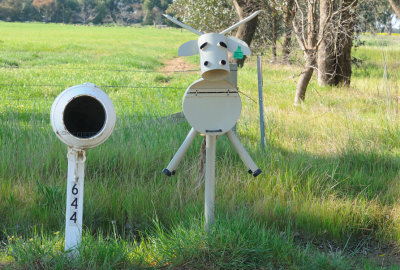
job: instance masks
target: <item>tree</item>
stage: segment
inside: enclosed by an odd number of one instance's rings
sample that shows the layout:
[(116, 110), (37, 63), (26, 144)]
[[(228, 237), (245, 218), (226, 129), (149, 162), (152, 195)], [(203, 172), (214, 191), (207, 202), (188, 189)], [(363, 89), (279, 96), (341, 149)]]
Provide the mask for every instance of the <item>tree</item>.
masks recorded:
[(337, 36), (335, 50), (334, 49), (335, 60), (334, 85), (343, 85), (347, 86), (350, 85), (352, 71), (351, 67), (352, 61), (351, 52), (353, 44), (354, 29), (356, 17), (356, 9), (358, 4), (358, 0), (344, 0), (339, 10), (339, 18), (338, 23), (336, 26), (336, 30)]
[(75, 13), (78, 12), (79, 8), (79, 3), (75, 0), (56, 0), (55, 3), (56, 7), (55, 8), (55, 22), (59, 22), (68, 23), (72, 21)]
[(81, 22), (79, 23), (87, 24), (91, 22), (96, 16), (96, 10), (94, 4), (95, 3), (91, 0), (78, 0), (79, 2), (79, 11), (76, 15), (76, 21)]
[(48, 22), (50, 21), (53, 14), (54, 14), (56, 5), (55, 4), (55, 0), (33, 0), (32, 5), (35, 9), (36, 8), (41, 15), (43, 19), (44, 22)]
[(331, 15), (332, 16), (334, 9), (334, 0), (320, 0), (320, 6), (319, 29), (326, 27), (326, 32), (328, 33), (329, 37), (324, 38), (322, 31), (319, 34), (319, 38), (321, 41), (318, 50), (318, 56), (317, 60), (318, 70), (318, 82), (320, 86), (328, 85), (332, 85), (334, 76), (333, 76), (335, 68), (334, 44), (333, 31), (333, 23), (327, 21)]
[[(293, 25), (297, 40), (304, 54), (305, 61), (305, 65), (296, 86), (295, 104), (301, 103), (305, 98), (306, 91), (316, 65), (318, 55), (318, 82), (322, 85), (349, 85), (351, 77), (351, 51), (353, 42), (356, 8), (359, 0), (345, 0), (341, 1), (329, 0), (302, 0), (295, 0), (296, 8), (296, 15), (293, 21)], [(307, 12), (307, 22), (305, 19), (305, 12)]]
[(289, 62), (289, 58), (291, 46), (292, 26), (291, 26), (294, 14), (294, 0), (288, 0), (283, 2), (283, 24), (284, 30), (283, 34), (282, 53), (282, 62), (283, 64), (287, 64)]
[(398, 18), (400, 18), (400, 0), (389, 0), (389, 2), (392, 7)]
[[(233, 3), (240, 20), (244, 19), (252, 13), (256, 11), (260, 8), (258, 2), (259, 1), (239, 0), (233, 0)], [(246, 42), (250, 46), (251, 42), (253, 38), (257, 27), (258, 20), (257, 16), (250, 21), (239, 26), (236, 33), (236, 37)], [(242, 59), (233, 59), (233, 62), (237, 63), (238, 67), (243, 67), (246, 56)], [(275, 53), (276, 55), (276, 50)]]
[[(351, 66), (352, 61), (351, 52), (353, 44), (354, 29), (356, 17), (357, 0), (344, 0), (339, 2), (332, 0), (320, 0), (320, 28), (325, 26), (326, 31), (320, 31), (320, 35), (323, 34), (326, 36), (318, 36), (321, 41), (318, 51), (318, 82), (320, 86), (329, 85), (350, 85), (352, 71)], [(328, 22), (328, 17), (332, 18)]]
[(364, 0), (359, 3), (357, 12), (358, 16), (357, 23), (357, 28), (364, 32), (370, 32), (372, 33), (385, 31), (389, 33), (391, 30), (391, 22), (393, 14), (393, 11), (389, 1), (375, 0)]
[(10, 21), (18, 20), (18, 12), (20, 9), (22, 5), (22, 1), (10, 0), (2, 0), (4, 1), (0, 1), (0, 18), (3, 18), (3, 20)]
[(143, 8), (144, 17), (143, 20), (143, 24), (149, 24), (147, 25), (156, 24), (161, 24), (163, 20), (162, 15), (166, 10), (170, 4), (171, 4), (172, 0), (144, 0), (142, 8)]
[(318, 0), (295, 0), (295, 7), (296, 15), (293, 20), (293, 27), (297, 41), (303, 52), (305, 63), (302, 71), (296, 86), (295, 99), (294, 104), (297, 105), (304, 101), (307, 88), (312, 76), (316, 63), (316, 55), (318, 48), (320, 42), (317, 41), (317, 14)]
[(186, 24), (202, 32), (220, 32), (228, 27), (237, 20), (237, 17), (234, 6), (226, 0), (219, 1), (217, 0), (206, 0), (202, 1), (190, 0), (176, 0), (168, 7), (167, 12), (174, 15)]

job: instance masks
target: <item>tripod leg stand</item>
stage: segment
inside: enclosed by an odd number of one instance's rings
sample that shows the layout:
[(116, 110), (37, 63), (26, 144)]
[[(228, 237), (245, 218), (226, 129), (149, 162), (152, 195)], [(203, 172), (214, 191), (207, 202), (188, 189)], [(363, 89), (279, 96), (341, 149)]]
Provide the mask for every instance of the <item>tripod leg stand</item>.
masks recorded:
[(186, 138), (176, 153), (173, 158), (168, 165), (167, 168), (163, 169), (163, 173), (168, 176), (171, 176), (175, 174), (175, 171), (180, 162), (190, 146), (197, 134), (197, 131), (196, 131), (192, 128), (188, 134)]
[(217, 140), (215, 135), (206, 135), (206, 161), (205, 184), (205, 229), (207, 232), (210, 230), (214, 223), (215, 196), (215, 170), (216, 148), (216, 140)]
[(239, 155), (241, 159), (246, 166), (249, 170), (247, 171), (255, 177), (259, 175), (262, 171), (258, 167), (252, 159), (239, 140), (232, 130), (231, 130), (226, 133), (226, 134), (229, 140)]

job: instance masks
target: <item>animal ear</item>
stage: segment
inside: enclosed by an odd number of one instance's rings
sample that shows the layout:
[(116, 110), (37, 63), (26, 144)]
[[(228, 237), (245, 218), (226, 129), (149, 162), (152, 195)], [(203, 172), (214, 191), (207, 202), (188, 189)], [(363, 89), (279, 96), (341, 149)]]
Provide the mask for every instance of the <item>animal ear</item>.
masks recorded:
[(251, 55), (251, 51), (247, 43), (235, 37), (231, 36), (227, 38), (227, 44), (228, 48), (227, 49), (231, 52), (232, 52), (236, 51), (239, 46), (241, 47), (241, 51), (242, 51), (244, 55)]
[(199, 53), (198, 43), (197, 40), (191, 40), (181, 45), (178, 50), (178, 55), (181, 56), (189, 56), (194, 55), (198, 53)]

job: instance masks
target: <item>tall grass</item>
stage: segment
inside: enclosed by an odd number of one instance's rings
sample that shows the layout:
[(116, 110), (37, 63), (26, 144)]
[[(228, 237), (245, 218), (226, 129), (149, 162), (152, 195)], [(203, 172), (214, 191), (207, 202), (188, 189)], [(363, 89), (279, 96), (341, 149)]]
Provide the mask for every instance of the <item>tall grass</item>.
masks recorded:
[[(161, 172), (181, 144), (190, 128), (187, 123), (175, 122), (165, 116), (181, 111), (181, 99), (186, 87), (199, 77), (198, 73), (162, 73), (162, 63), (177, 55), (177, 48), (183, 42), (194, 38), (191, 34), (174, 29), (160, 30), (152, 28), (96, 27), (38, 24), (0, 23), (0, 66), (0, 239), (2, 245), (0, 260), (20, 268), (62, 269), (67, 268), (97, 269), (101, 268), (166, 267), (232, 269), (246, 268), (299, 269), (341, 269), (366, 268), (381, 265), (380, 255), (386, 247), (397, 247), (400, 239), (399, 214), (399, 172), (398, 83), (399, 39), (364, 37), (366, 44), (353, 53), (364, 61), (354, 69), (351, 88), (318, 87), (315, 80), (311, 82), (305, 104), (296, 108), (291, 103), (299, 70), (296, 66), (264, 65), (264, 96), (267, 144), (264, 152), (259, 145), (258, 105), (252, 99), (257, 100), (256, 65), (252, 57), (239, 72), (239, 87), (242, 94), (243, 110), (237, 129), (241, 140), (263, 172), (258, 178), (251, 177), (225, 137), (219, 137), (217, 148), (217, 183), (216, 198), (217, 226), (209, 236), (202, 232), (203, 192), (197, 177), (201, 139), (197, 138), (173, 178), (166, 178)], [(53, 134), (49, 121), (49, 110), (54, 99), (65, 87), (89, 81), (102, 86), (114, 102), (118, 119), (114, 133), (106, 143), (87, 152), (84, 211), (85, 236), (81, 249), (82, 258), (76, 262), (67, 261), (68, 255), (62, 252), (67, 161), (66, 148)], [(396, 255), (390, 251), (384, 265), (395, 267)], [(383, 77), (382, 51), (386, 54), (389, 76)], [(388, 118), (387, 85), (391, 86), (391, 105)], [(196, 65), (197, 57), (187, 59)]]

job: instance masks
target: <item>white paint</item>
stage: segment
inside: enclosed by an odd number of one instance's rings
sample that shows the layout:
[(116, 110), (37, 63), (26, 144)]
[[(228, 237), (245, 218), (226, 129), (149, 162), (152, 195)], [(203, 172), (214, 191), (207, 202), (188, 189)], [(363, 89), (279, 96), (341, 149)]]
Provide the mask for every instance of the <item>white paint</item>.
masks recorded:
[(219, 33), (221, 34), (225, 34), (240, 26), (242, 24), (249, 21), (258, 15), (261, 11), (262, 10), (259, 10), (255, 12), (249, 16), (235, 24), (224, 30)]
[(232, 130), (231, 130), (226, 133), (226, 134), (229, 140), (234, 147), (239, 156), (248, 169), (252, 172), (256, 172), (259, 168), (258, 167), (252, 159), (239, 140)]
[(224, 133), (233, 128), (240, 116), (241, 110), (241, 100), (237, 90), (230, 82), (223, 80), (212, 82), (200, 79), (189, 86), (184, 95), (182, 105), (184, 114), (189, 123), (194, 129), (202, 134), (208, 134), (219, 135)]
[[(200, 54), (200, 61), (202, 77), (207, 80), (215, 81), (225, 79), (229, 74), (228, 49), (224, 47), (217, 45), (221, 42), (227, 45), (227, 38), (223, 35), (215, 33), (208, 33), (199, 37), (198, 42), (198, 46)], [(219, 63), (224, 60), (225, 64), (223, 66)], [(200, 49), (203, 44), (204, 48)], [(204, 44), (208, 44), (205, 47)]]
[(198, 52), (199, 54), (199, 48), (197, 45), (197, 40), (191, 40), (181, 45), (178, 50), (178, 55), (181, 56), (189, 56), (196, 55)]
[[(112, 133), (116, 119), (116, 115), (114, 107), (110, 98), (101, 89), (90, 83), (86, 83), (86, 84), (70, 87), (59, 94), (52, 105), (50, 117), (53, 130), (61, 141), (71, 147), (79, 149), (86, 149), (94, 147), (104, 142)], [(94, 136), (89, 138), (79, 138), (70, 133), (65, 126), (63, 118), (65, 108), (73, 99), (81, 96), (88, 96), (93, 98), (100, 102), (105, 110), (106, 118), (104, 125), (100, 132)]]
[(167, 18), (167, 19), (184, 28), (190, 31), (195, 34), (200, 36), (200, 35), (204, 34), (203, 33), (199, 31), (194, 29), (191, 27), (184, 24), (172, 17), (166, 14), (163, 14), (163, 16)]
[[(104, 142), (112, 133), (115, 123), (116, 116), (114, 107), (109, 97), (100, 89), (93, 84), (86, 84), (74, 86), (63, 91), (55, 100), (52, 106), (50, 118), (53, 129), (60, 140), (69, 146), (67, 155), (68, 161), (67, 188), (65, 235), (65, 250), (70, 251), (73, 256), (78, 255), (77, 250), (81, 242), (82, 237), (83, 209), (84, 181), (84, 167), (86, 158), (84, 150), (90, 148), (94, 147)], [(67, 106), (70, 102), (81, 97), (89, 97), (96, 100), (96, 104), (100, 103), (104, 110), (105, 118), (101, 130), (91, 137), (84, 138), (75, 136), (68, 131), (64, 123), (64, 113)], [(88, 120), (79, 118), (78, 120)], [(83, 123), (78, 121), (73, 123)]]
[(85, 151), (69, 148), (68, 155), (68, 165), (67, 188), (66, 213), (65, 236), (65, 251), (71, 251), (75, 256), (76, 250), (79, 246), (81, 242), (82, 236), (83, 201), (84, 189), (84, 175)]
[(217, 139), (215, 135), (206, 135), (206, 161), (205, 184), (205, 229), (208, 233), (214, 224), (215, 200), (215, 167), (216, 147), (216, 143)]
[(179, 56), (189, 56), (200, 52), (200, 62), (202, 79), (197, 80), (188, 87), (184, 95), (182, 104), (184, 115), (192, 128), (184, 142), (167, 167), (163, 171), (167, 176), (171, 176), (192, 142), (197, 132), (206, 135), (206, 160), (205, 183), (205, 230), (209, 232), (214, 223), (215, 195), (215, 165), (216, 145), (217, 135), (226, 134), (241, 158), (248, 168), (251, 173), (255, 176), (262, 172), (253, 161), (231, 129), (234, 127), (241, 113), (241, 100), (237, 88), (228, 81), (229, 72), (228, 51), (233, 52), (237, 50), (240, 45), (243, 55), (251, 55), (250, 49), (245, 42), (234, 37), (226, 37), (224, 34), (229, 32), (243, 23), (250, 20), (256, 16), (260, 11), (257, 11), (250, 16), (228, 28), (220, 33), (211, 33), (203, 34), (169, 16), (163, 15), (173, 22), (199, 35), (196, 47), (196, 41), (189, 41), (180, 46), (179, 51)]
[(176, 153), (173, 158), (168, 165), (166, 169), (171, 173), (173, 173), (174, 172), (181, 161), (183, 157), (187, 151), (189, 147), (192, 143), (197, 134), (197, 133), (194, 128), (192, 128), (184, 141)]
[(235, 37), (231, 36), (227, 38), (228, 51), (233, 52), (235, 52), (240, 45), (241, 49), (241, 50), (244, 55), (251, 55), (251, 51), (247, 43)]
[[(172, 17), (164, 14), (166, 18), (178, 25), (185, 28), (199, 36), (197, 43), (193, 40), (186, 42), (179, 47), (178, 54), (180, 56), (191, 56), (200, 53), (201, 76), (206, 80), (215, 81), (226, 79), (229, 73), (228, 51), (233, 52), (237, 50), (240, 45), (243, 55), (250, 55), (251, 53), (249, 46), (243, 41), (234, 37), (226, 37), (225, 34), (257, 16), (262, 11), (256, 11), (248, 17), (219, 33), (208, 33), (204, 34), (186, 25)], [(224, 47), (220, 45), (224, 43)]]

